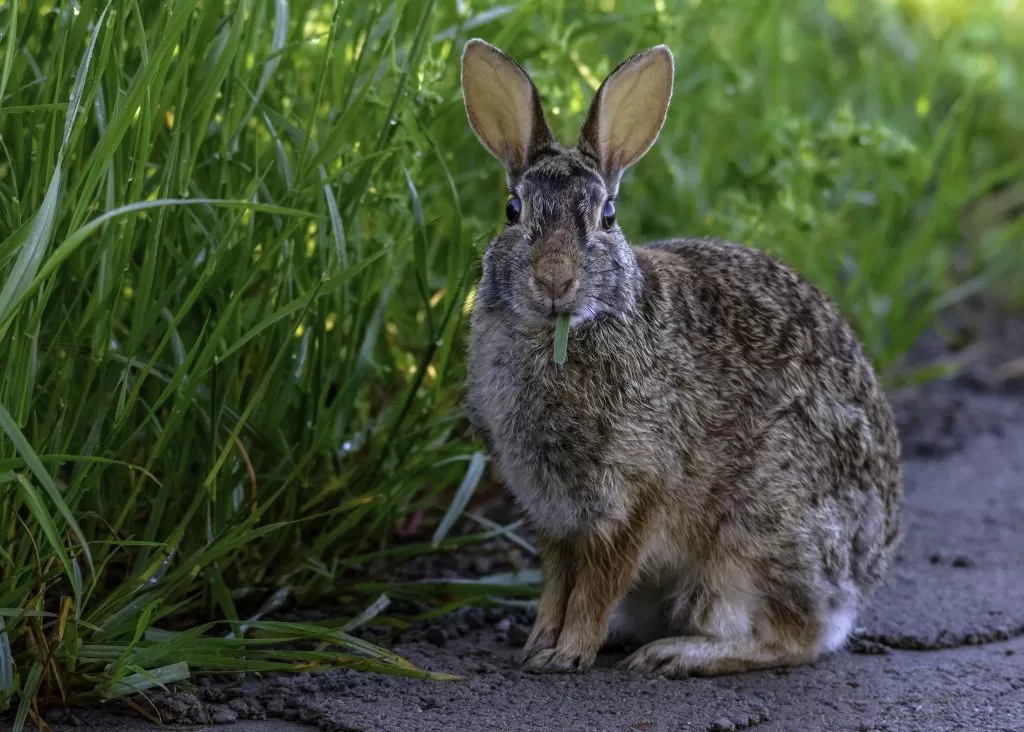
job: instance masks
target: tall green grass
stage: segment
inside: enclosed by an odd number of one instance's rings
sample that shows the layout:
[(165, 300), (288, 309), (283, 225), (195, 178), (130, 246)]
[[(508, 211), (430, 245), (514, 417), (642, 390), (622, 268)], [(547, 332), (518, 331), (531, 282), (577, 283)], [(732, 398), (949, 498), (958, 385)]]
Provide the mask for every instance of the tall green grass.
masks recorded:
[[(480, 253), (504, 206), (501, 172), (467, 130), (458, 89), (458, 58), (464, 39), (478, 34), (508, 49), (532, 69), (557, 132), (572, 140), (596, 83), (622, 58), (642, 46), (668, 41), (677, 56), (676, 96), (661, 141), (624, 183), (620, 220), (637, 239), (688, 232), (730, 237), (770, 249), (798, 267), (837, 299), (885, 373), (898, 380), (902, 355), (942, 307), (978, 288), (1019, 254), (1020, 224), (998, 216), (965, 238), (961, 211), (994, 191), (1020, 190), (1021, 29), (991, 0), (965, 22), (941, 25), (951, 11), (928, 4), (785, 1), (528, 2), (275, 0), (61, 3), (8, 0), (0, 15), (0, 708), (10, 705), (19, 727), (49, 704), (122, 697), (199, 673), (354, 667), (416, 675), (425, 673), (348, 633), (385, 606), (376, 583), (358, 584), (368, 564), (471, 542), (450, 529), (484, 470), (477, 444), (466, 440), (460, 407), (465, 316)], [(285, 603), (326, 602), (339, 605), (337, 621), (282, 624), (263, 619)], [(396, 522), (424, 510), (435, 541), (394, 546), (389, 540)], [(476, 590), (449, 587), (448, 601), (465, 602)], [(448, 490), (459, 485), (445, 521)]]

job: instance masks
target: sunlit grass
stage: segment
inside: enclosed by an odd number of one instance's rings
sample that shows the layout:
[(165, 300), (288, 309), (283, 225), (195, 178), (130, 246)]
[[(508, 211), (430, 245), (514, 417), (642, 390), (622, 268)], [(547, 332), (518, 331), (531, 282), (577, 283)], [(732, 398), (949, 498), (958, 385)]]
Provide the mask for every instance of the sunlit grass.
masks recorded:
[[(669, 42), (677, 56), (676, 96), (660, 142), (624, 182), (620, 219), (634, 239), (689, 233), (732, 238), (774, 251), (827, 290), (852, 320), (891, 384), (903, 378), (901, 357), (942, 307), (1020, 268), (1020, 226), (1022, 88), (1019, 16), (992, 0), (964, 20), (953, 2), (723, 1), (457, 3), (453, 0), (328, 3), (311, 0), (33, 3), (10, 0), (0, 8), (0, 681), (0, 707), (10, 706), (19, 727), (49, 704), (116, 698), (203, 673), (353, 667), (413, 675), (423, 672), (350, 634), (394, 598), (433, 598), (446, 608), (483, 594), (471, 584), (388, 588), (362, 570), (384, 556), (394, 561), (476, 540), (449, 534), (484, 470), (477, 444), (465, 441), (460, 407), (465, 327), (479, 255), (503, 210), (503, 174), (468, 131), (458, 90), (458, 56), (465, 38), (478, 34), (508, 49), (534, 72), (556, 131), (572, 141), (597, 83), (621, 59), (645, 45)], [(337, 609), (337, 620), (312, 625), (271, 623), (266, 618), (285, 605), (313, 602)], [(434, 537), (398, 547), (388, 545), (395, 523), (422, 509)], [(519, 594), (529, 589), (490, 584), (486, 591)]]

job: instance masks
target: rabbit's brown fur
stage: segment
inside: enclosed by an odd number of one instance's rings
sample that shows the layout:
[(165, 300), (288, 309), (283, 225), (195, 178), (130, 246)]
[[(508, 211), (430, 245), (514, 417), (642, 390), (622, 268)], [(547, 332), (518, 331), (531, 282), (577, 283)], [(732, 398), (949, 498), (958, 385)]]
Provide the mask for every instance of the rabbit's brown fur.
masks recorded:
[[(900, 449), (890, 408), (858, 341), (840, 314), (816, 288), (778, 261), (752, 248), (715, 240), (680, 239), (632, 248), (617, 226), (602, 226), (602, 207), (615, 197), (622, 170), (641, 156), (657, 135), (671, 91), (671, 56), (663, 46), (630, 58), (604, 82), (576, 148), (563, 148), (550, 135), (534, 87), (520, 66), (492, 46), (472, 40), (464, 51), (463, 82), (471, 122), (481, 139), (507, 166), (509, 188), (521, 203), (521, 217), (496, 237), (486, 252), (472, 317), (468, 391), (469, 411), (501, 474), (539, 533), (543, 581), (538, 616), (526, 648), (525, 667), (536, 672), (586, 669), (607, 639), (647, 642), (626, 661), (630, 668), (675, 676), (716, 674), (807, 662), (844, 644), (859, 609), (882, 579), (899, 538)], [(566, 363), (553, 363), (554, 316), (559, 311), (573, 314)], [(574, 279), (563, 297), (537, 286), (537, 271), (548, 264)], [(500, 101), (481, 91), (491, 82), (503, 89)], [(613, 104), (640, 104), (625, 112)]]

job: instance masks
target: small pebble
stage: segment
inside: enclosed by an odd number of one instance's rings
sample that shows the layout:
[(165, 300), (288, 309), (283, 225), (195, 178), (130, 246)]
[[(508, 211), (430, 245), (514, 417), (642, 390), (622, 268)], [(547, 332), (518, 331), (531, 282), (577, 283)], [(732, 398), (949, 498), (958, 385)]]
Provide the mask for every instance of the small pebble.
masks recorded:
[(238, 715), (240, 719), (262, 719), (266, 717), (265, 711), (255, 700), (236, 698), (228, 702), (227, 706)]
[(478, 574), (483, 575), (487, 575), (491, 573), (493, 566), (493, 561), (488, 557), (481, 556), (473, 560), (473, 570)]
[(481, 608), (472, 608), (465, 614), (465, 621), (469, 628), (473, 630), (480, 630), (484, 628), (486, 624), (484, 613)]
[(427, 641), (439, 647), (445, 647), (447, 643), (447, 639), (442, 629), (436, 626), (433, 626), (426, 631), (425, 637)]
[(508, 633), (511, 627), (511, 621), (507, 618), (503, 618), (495, 624), (495, 630), (500, 633)]
[(751, 726), (761, 724), (770, 721), (770, 717), (766, 708), (759, 707), (749, 712), (749, 723)]
[(708, 732), (732, 732), (736, 730), (736, 726), (734, 722), (727, 718), (721, 718), (711, 724), (708, 728)]
[(215, 705), (210, 707), (212, 721), (217, 724), (230, 724), (238, 721), (238, 714), (233, 710), (221, 705)]

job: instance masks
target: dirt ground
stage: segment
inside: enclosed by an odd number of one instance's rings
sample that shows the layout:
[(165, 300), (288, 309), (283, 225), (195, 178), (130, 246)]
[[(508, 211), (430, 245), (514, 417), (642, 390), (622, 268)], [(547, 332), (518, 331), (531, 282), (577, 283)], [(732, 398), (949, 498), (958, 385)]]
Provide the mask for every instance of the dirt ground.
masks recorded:
[[(530, 620), (523, 611), (470, 610), (403, 637), (394, 648), (421, 667), (464, 675), (456, 682), (409, 681), (352, 672), (269, 679), (232, 688), (212, 686), (159, 699), (165, 721), (204, 730), (232, 723), (224, 732), (281, 732), (306, 729), (394, 732), (446, 730), (645, 730), (670, 732), (686, 730), (1024, 730), (1024, 389), (1018, 378), (1001, 379), (989, 360), (953, 380), (893, 395), (905, 447), (905, 539), (889, 579), (865, 613), (850, 648), (810, 666), (716, 678), (673, 681), (615, 670), (616, 656), (601, 656), (598, 668), (573, 676), (529, 676), (518, 671), (518, 652)], [(113, 710), (89, 709), (52, 716), (54, 730), (101, 729), (122, 732), (158, 729)]]

